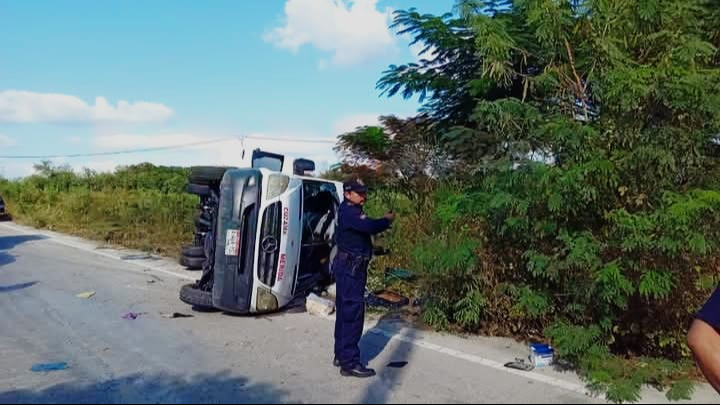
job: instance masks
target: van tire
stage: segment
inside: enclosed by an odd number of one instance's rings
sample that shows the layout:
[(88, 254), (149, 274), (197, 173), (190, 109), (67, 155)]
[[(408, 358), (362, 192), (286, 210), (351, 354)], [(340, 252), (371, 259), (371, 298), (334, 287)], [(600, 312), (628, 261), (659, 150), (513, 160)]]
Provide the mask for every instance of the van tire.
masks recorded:
[(191, 194), (197, 195), (201, 197), (209, 197), (210, 195), (210, 186), (206, 185), (197, 184), (193, 183), (189, 183), (187, 187), (187, 192)]
[(184, 246), (182, 249), (182, 255), (186, 257), (195, 258), (205, 258), (205, 251), (204, 246)]
[(232, 168), (228, 167), (200, 166), (195, 166), (190, 169), (189, 182), (193, 184), (199, 185), (212, 186), (217, 185), (221, 182), (226, 171)]
[(189, 270), (202, 270), (206, 259), (205, 257), (192, 257), (182, 256), (180, 260), (180, 264), (184, 266)]
[(185, 303), (202, 310), (206, 310), (213, 309), (212, 296), (212, 292), (209, 292), (198, 289), (196, 284), (190, 284), (182, 286), (180, 293), (180, 300)]

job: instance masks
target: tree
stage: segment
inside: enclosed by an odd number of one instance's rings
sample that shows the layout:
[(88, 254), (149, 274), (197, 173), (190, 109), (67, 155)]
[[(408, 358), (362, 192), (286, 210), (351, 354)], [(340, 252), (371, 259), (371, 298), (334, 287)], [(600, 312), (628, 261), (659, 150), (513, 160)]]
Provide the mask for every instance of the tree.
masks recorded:
[(435, 132), (429, 127), (430, 121), (422, 116), (404, 119), (393, 116), (384, 116), (379, 118), (382, 126), (365, 126), (339, 136), (336, 151), (342, 155), (351, 172), (364, 172), (366, 178), (370, 178), (370, 184), (375, 185), (380, 183), (384, 186), (401, 193), (416, 203), (415, 206), (419, 209), (426, 207), (426, 200), (431, 197), (437, 180), (446, 166), (444, 155), (439, 147)]
[[(716, 0), (522, 0), (499, 2), (465, 0), (457, 2), (457, 15), (427, 16), (411, 10), (397, 13), (395, 23), (431, 49), (434, 57), (416, 64), (391, 66), (377, 85), (388, 95), (419, 96), (444, 153), (473, 167), (476, 175), (467, 183), (463, 194), (441, 202), (443, 214), (456, 213), (458, 222), (481, 221), (486, 243), (484, 254), (494, 260), (481, 268), (495, 273), (481, 277), (486, 284), (476, 295), (492, 302), (483, 302), (485, 320), (508, 324), (515, 330), (534, 331), (564, 320), (571, 326), (555, 330), (592, 332), (593, 341), (581, 350), (589, 350), (596, 342), (619, 352), (680, 357), (686, 352), (684, 336), (690, 314), (706, 294), (704, 288), (717, 282), (715, 262), (720, 256), (720, 220), (715, 213), (720, 207), (718, 152), (720, 128), (720, 3)], [(461, 302), (451, 302), (443, 309), (450, 320)], [(448, 296), (464, 297), (464, 290), (446, 292)]]

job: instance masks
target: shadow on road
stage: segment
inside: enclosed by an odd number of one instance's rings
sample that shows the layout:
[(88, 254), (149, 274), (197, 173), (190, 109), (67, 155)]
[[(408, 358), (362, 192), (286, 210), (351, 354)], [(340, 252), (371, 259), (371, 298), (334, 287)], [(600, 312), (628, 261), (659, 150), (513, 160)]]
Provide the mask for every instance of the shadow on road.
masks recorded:
[(135, 374), (95, 383), (83, 384), (78, 382), (64, 383), (39, 390), (20, 390), (0, 392), (0, 403), (64, 403), (87, 404), (124, 403), (279, 403), (290, 401), (287, 394), (267, 384), (252, 384), (247, 378), (231, 376), (228, 371), (216, 374), (208, 374), (189, 377), (160, 374), (149, 375)]
[(1, 266), (15, 262), (15, 257), (7, 252), (24, 243), (39, 240), (47, 239), (47, 237), (40, 235), (14, 235), (12, 236), (4, 236), (0, 237), (0, 266)]
[(0, 293), (6, 293), (20, 290), (28, 288), (33, 286), (37, 284), (39, 282), (37, 281), (32, 281), (34, 282), (29, 282), (25, 283), (12, 285), (8, 286), (0, 286)]
[[(378, 375), (366, 391), (359, 403), (376, 403), (380, 404), (387, 403), (395, 387), (399, 385), (404, 373), (404, 367), (410, 363), (415, 346), (405, 340), (399, 340), (389, 359), (394, 368), (384, 364), (375, 366), (378, 371)], [(366, 332), (361, 341), (361, 350), (364, 360), (370, 364), (384, 352), (394, 337), (401, 335), (411, 341), (417, 336), (417, 330), (404, 320), (400, 313), (388, 313), (379, 320), (376, 326)]]

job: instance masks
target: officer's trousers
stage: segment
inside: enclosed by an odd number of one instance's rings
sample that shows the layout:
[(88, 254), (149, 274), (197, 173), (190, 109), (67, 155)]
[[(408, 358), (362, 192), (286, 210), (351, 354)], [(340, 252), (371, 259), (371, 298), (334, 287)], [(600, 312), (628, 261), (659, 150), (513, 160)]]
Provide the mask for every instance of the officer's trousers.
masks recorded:
[(365, 292), (367, 280), (367, 271), (370, 259), (366, 257), (339, 252), (336, 256), (333, 266), (337, 284), (335, 339), (335, 355), (343, 368), (350, 369), (360, 364), (360, 354), (359, 343), (362, 336), (365, 313)]

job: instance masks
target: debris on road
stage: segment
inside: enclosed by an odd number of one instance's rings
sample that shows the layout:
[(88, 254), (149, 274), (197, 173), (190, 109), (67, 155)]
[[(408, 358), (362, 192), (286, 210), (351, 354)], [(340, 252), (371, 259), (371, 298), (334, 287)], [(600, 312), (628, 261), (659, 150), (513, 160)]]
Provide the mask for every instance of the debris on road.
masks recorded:
[(505, 367), (519, 370), (524, 371), (530, 371), (534, 370), (535, 366), (532, 364), (526, 363), (524, 359), (516, 358), (515, 361), (507, 363), (504, 365)]
[(96, 294), (94, 291), (90, 291), (88, 292), (84, 292), (76, 295), (77, 298), (86, 299), (92, 298)]
[(534, 367), (540, 368), (549, 366), (553, 364), (554, 360), (554, 349), (550, 345), (546, 344), (530, 344), (530, 356), (529, 358)]
[(154, 259), (154, 257), (148, 254), (130, 254), (132, 255), (127, 255), (121, 256), (121, 260), (127, 261), (136, 260), (145, 260)]
[(408, 365), (408, 362), (406, 361), (402, 361), (398, 362), (392, 362), (387, 365), (388, 368), (403, 368)]
[(398, 309), (408, 305), (410, 301), (408, 298), (389, 290), (381, 290), (367, 295), (366, 300), (367, 304), (372, 307), (381, 307), (389, 309)]
[(168, 319), (187, 318), (193, 318), (194, 316), (192, 315), (175, 312), (176, 313), (160, 313), (160, 315), (164, 318)]
[(32, 366), (31, 371), (36, 373), (43, 372), (63, 371), (69, 368), (68, 364), (65, 362), (60, 362), (58, 363), (53, 363), (37, 364)]
[(329, 286), (328, 285), (326, 293), (327, 297), (327, 298), (333, 301), (336, 301), (337, 295), (337, 288), (336, 284), (333, 284)]
[(319, 316), (328, 316), (335, 312), (335, 304), (331, 301), (320, 297), (315, 294), (310, 294), (307, 299), (306, 306), (307, 311), (310, 315)]
[(125, 314), (122, 318), (126, 320), (134, 320), (141, 316), (147, 314), (145, 313), (137, 313), (131, 312), (126, 314)]
[(150, 280), (147, 280), (147, 284), (152, 284), (156, 283), (156, 280), (152, 279), (148, 279)]
[(385, 281), (386, 283), (390, 281), (396, 280), (405, 281), (413, 281), (417, 279), (417, 276), (411, 271), (406, 269), (392, 268), (387, 268), (385, 271)]

